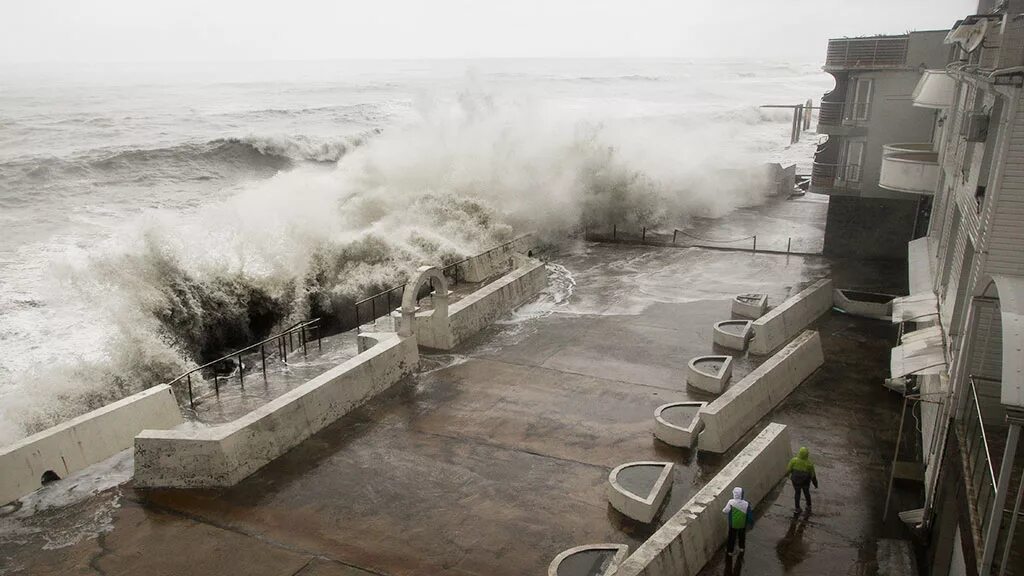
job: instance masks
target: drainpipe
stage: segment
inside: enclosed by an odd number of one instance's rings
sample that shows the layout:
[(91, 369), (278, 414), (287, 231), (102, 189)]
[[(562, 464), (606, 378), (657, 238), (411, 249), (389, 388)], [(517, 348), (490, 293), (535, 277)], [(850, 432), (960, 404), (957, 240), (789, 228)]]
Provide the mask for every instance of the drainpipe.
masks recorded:
[(983, 553), (979, 568), (979, 574), (990, 574), (994, 558), (995, 550), (1000, 531), (1003, 514), (1006, 503), (1014, 459), (1021, 430), (1021, 421), (1011, 421), (1000, 469), (995, 500), (992, 506), (992, 510), (983, 542)]

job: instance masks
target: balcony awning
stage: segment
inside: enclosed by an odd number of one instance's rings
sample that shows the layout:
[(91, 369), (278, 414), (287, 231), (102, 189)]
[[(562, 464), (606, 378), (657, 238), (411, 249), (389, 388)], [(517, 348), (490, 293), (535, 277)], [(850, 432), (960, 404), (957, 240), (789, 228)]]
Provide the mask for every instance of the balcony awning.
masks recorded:
[(909, 321), (920, 321), (930, 316), (934, 316), (938, 315), (938, 309), (937, 298), (935, 294), (928, 292), (894, 299), (892, 302), (892, 322), (897, 323)]
[(956, 87), (954, 79), (943, 70), (925, 70), (912, 95), (913, 105), (917, 107), (938, 109), (947, 108), (952, 105)]
[(910, 345), (925, 342), (932, 344), (942, 344), (943, 340), (942, 330), (940, 325), (937, 325), (915, 331), (905, 333), (901, 338), (901, 344)]
[(941, 339), (938, 343), (933, 342), (926, 339), (908, 344), (903, 344), (892, 349), (890, 367), (892, 379), (914, 374), (920, 375), (929, 374), (937, 374), (944, 371), (947, 367)]

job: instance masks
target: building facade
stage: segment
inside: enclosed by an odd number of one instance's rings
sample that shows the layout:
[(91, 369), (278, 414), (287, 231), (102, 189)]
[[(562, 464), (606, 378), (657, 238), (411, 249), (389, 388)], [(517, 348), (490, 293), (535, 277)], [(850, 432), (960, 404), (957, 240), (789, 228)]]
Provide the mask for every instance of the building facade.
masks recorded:
[(900, 259), (907, 241), (924, 234), (934, 185), (925, 190), (903, 188), (896, 182), (882, 181), (882, 158), (887, 154), (925, 154), (937, 173), (937, 152), (932, 149), (936, 111), (913, 106), (912, 94), (923, 69), (943, 69), (950, 57), (951, 48), (943, 42), (948, 31), (928, 31), (902, 35), (833, 39), (829, 41), (824, 69), (835, 78), (835, 88), (822, 97), (817, 132), (828, 137), (819, 144), (812, 170), (811, 191), (830, 196), (825, 238), (825, 253), (842, 257)]
[(928, 541), (928, 572), (936, 576), (971, 574), (1024, 575), (1024, 477), (1024, 444), (1020, 440), (1024, 409), (1024, 90), (1024, 0), (982, 1), (976, 14), (959, 21), (945, 40), (954, 49), (950, 65), (923, 73), (913, 95), (917, 105), (935, 116), (920, 129), (935, 135), (927, 152), (900, 144), (884, 146), (879, 175), (882, 186), (930, 189), (935, 193), (926, 235), (908, 243), (910, 296), (893, 301), (894, 322), (901, 322), (900, 343), (893, 351), (893, 377), (906, 382), (905, 402), (919, 426), (924, 488), (924, 508), (900, 515)]

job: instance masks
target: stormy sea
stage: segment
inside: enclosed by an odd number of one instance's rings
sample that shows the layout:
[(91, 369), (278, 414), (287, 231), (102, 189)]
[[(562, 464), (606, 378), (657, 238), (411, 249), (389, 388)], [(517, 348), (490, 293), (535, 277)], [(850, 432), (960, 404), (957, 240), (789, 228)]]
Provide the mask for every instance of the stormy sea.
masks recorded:
[(766, 162), (796, 163), (806, 172), (815, 141), (789, 145), (791, 111), (759, 108), (760, 104), (799, 104), (830, 89), (831, 81), (815, 64), (739, 61), (486, 60), (237, 63), (229, 64), (8, 65), (0, 68), (0, 445), (168, 379), (197, 364), (303, 318), (337, 315), (359, 297), (401, 282), (421, 263), (449, 263), (532, 230), (555, 245), (585, 226), (612, 222), (671, 228), (695, 216), (716, 218), (765, 200), (751, 169)]

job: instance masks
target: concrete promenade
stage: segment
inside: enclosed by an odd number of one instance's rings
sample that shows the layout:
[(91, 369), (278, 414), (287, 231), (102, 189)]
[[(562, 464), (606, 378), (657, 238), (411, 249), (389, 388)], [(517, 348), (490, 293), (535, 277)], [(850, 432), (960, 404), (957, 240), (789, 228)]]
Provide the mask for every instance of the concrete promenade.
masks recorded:
[[(685, 363), (694, 356), (716, 352), (711, 343), (713, 322), (730, 318), (730, 298), (738, 292), (767, 291), (772, 305), (831, 272), (838, 285), (894, 290), (905, 276), (879, 265), (830, 263), (823, 258), (639, 246), (581, 245), (554, 256), (549, 293), (447, 354), (425, 357), (422, 372), (319, 433), (236, 486), (222, 491), (138, 490), (128, 485), (102, 491), (71, 506), (47, 510), (28, 518), (0, 514), (0, 574), (92, 574), (161, 576), (194, 574), (299, 575), (542, 575), (552, 557), (568, 547), (595, 542), (621, 542), (635, 548), (657, 528), (634, 523), (608, 507), (603, 487), (610, 468), (630, 460), (667, 460), (677, 464), (673, 488), (660, 518), (668, 518), (745, 444), (745, 438), (724, 455), (693, 454), (661, 444), (652, 437), (653, 410), (664, 402), (712, 398), (684, 386)], [(750, 535), (743, 574), (868, 574), (875, 562), (887, 461), (895, 437), (898, 402), (880, 386), (891, 325), (828, 314), (818, 325), (825, 350), (825, 366), (765, 419), (788, 424), (795, 442), (810, 445), (823, 479), (813, 514), (797, 531), (790, 529), (791, 495), (787, 487), (770, 494)], [(742, 356), (735, 360), (733, 382), (750, 372), (762, 358)], [(822, 204), (808, 203), (806, 210), (786, 209), (808, 220), (824, 219)], [(734, 571), (719, 555), (705, 573)]]

